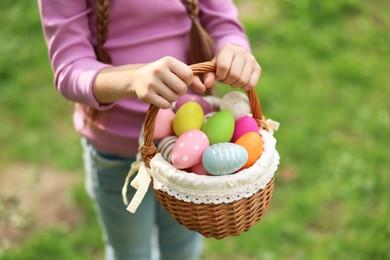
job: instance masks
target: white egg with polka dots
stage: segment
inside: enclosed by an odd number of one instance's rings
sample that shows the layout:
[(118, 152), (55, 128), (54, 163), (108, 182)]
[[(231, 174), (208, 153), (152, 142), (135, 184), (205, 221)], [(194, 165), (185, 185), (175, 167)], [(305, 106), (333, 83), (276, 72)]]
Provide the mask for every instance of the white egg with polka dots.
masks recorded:
[(171, 157), (171, 161), (174, 166), (179, 169), (185, 169), (193, 166), (201, 162), (203, 153), (209, 146), (209, 141), (207, 137), (201, 130), (197, 130), (193, 129), (194, 130), (189, 130), (180, 135), (177, 140), (173, 147)]

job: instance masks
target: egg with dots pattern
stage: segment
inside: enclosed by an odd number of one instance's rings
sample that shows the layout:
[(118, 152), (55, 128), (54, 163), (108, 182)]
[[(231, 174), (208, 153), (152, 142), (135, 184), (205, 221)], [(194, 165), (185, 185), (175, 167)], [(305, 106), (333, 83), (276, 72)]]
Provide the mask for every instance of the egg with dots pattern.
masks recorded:
[(174, 166), (179, 169), (184, 169), (189, 168), (201, 162), (203, 153), (209, 145), (209, 141), (206, 135), (200, 130), (195, 129), (193, 130), (189, 130), (180, 135), (177, 140), (172, 150), (171, 161)]

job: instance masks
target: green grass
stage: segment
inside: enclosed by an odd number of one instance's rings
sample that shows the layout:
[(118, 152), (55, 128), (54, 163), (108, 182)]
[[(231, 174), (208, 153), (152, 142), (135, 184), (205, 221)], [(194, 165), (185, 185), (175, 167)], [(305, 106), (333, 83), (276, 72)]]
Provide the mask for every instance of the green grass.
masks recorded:
[(72, 104), (66, 101), (57, 93), (52, 83), (53, 78), (48, 60), (47, 50), (43, 38), (36, 2), (26, 3), (8, 2), (1, 2), (0, 21), (1, 26), (0, 37), (0, 76), (1, 80), (0, 91), (0, 112), (1, 116), (0, 139), (1, 146), (0, 153), (0, 165), (8, 165), (20, 160), (30, 163), (39, 164), (52, 164), (59, 167), (69, 169), (76, 169), (80, 164), (79, 150), (75, 135), (72, 131), (72, 120), (71, 116)]
[(89, 200), (85, 195), (83, 185), (77, 185), (73, 190), (73, 200), (86, 217), (79, 222), (79, 226), (76, 230), (62, 227), (51, 228), (32, 236), (25, 241), (22, 246), (14, 248), (10, 251), (3, 252), (2, 255), (0, 251), (0, 259), (5, 260), (11, 260), (60, 259), (78, 259), (80, 260), (102, 258), (102, 249), (103, 247), (99, 229), (96, 218), (94, 218), (94, 210)]
[[(252, 15), (241, 15), (255, 54), (262, 66), (262, 77), (257, 89), (265, 115), (281, 123), (281, 128), (275, 135), (278, 141), (277, 147), (282, 159), (276, 178), (275, 190), (270, 209), (262, 221), (251, 230), (238, 237), (231, 237), (221, 240), (207, 239), (204, 259), (390, 259), (390, 253), (390, 197), (389, 152), (390, 110), (388, 105), (390, 74), (390, 33), (389, 2), (384, 0), (362, 1), (355, 0), (337, 1), (310, 1), (264, 0), (251, 3), (257, 8)], [(0, 163), (3, 168), (18, 162), (34, 164), (49, 164), (62, 169), (73, 170), (81, 168), (80, 147), (71, 122), (72, 104), (62, 99), (51, 85), (52, 78), (35, 3), (4, 2), (0, 4), (0, 53), (0, 113), (2, 121), (0, 128)], [(99, 234), (94, 222), (88, 228), (83, 225), (71, 232), (56, 230), (44, 231), (16, 248), (4, 253), (2, 259), (36, 259), (43, 254), (49, 257), (55, 252), (63, 254), (65, 259), (84, 259), (100, 249)], [(75, 198), (86, 198), (81, 189), (76, 187)], [(87, 218), (93, 216), (93, 211), (85, 210)], [(81, 203), (80, 209), (88, 208), (88, 203)]]

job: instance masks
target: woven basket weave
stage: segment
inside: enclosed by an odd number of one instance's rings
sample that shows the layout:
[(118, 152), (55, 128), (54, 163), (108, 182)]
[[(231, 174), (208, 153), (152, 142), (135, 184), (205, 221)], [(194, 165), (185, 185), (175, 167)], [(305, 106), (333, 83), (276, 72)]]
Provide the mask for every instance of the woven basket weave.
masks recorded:
[[(211, 237), (219, 239), (229, 236), (236, 236), (248, 230), (255, 224), (260, 221), (263, 215), (267, 212), (274, 189), (274, 180), (272, 178), (265, 188), (258, 191), (253, 196), (229, 203), (213, 204), (198, 204), (177, 199), (163, 191), (154, 189), (156, 197), (166, 210), (176, 221), (190, 230), (195, 231), (207, 237)], [(146, 115), (144, 129), (144, 143), (140, 150), (143, 161), (146, 167), (150, 169), (150, 161), (157, 152), (156, 148), (153, 141), (153, 136), (155, 124), (155, 120), (159, 109), (155, 105), (150, 105)], [(254, 89), (247, 92), (253, 116), (256, 120), (260, 129), (264, 130), (268, 130), (263, 117), (260, 102)], [(215, 72), (216, 67), (214, 62), (205, 62), (191, 65), (194, 74), (198, 74), (208, 72)]]

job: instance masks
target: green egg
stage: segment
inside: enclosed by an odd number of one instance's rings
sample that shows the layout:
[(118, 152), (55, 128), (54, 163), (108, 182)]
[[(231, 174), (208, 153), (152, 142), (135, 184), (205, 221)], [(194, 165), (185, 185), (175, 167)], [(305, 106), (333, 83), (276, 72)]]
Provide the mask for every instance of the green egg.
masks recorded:
[(214, 144), (224, 142), (230, 142), (234, 132), (235, 121), (234, 116), (232, 112), (228, 110), (223, 110), (216, 113), (208, 119), (204, 125), (203, 124), (202, 130), (207, 136), (209, 138), (210, 144)]
[(188, 130), (196, 129), (199, 130), (202, 128), (203, 121), (204, 119), (204, 115), (202, 107), (196, 102), (192, 101), (190, 101), (181, 106), (177, 112), (176, 113), (173, 122), (173, 128), (176, 135), (179, 136)]

